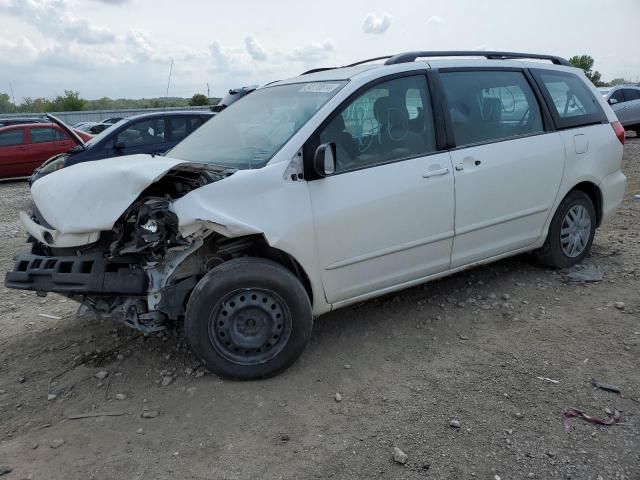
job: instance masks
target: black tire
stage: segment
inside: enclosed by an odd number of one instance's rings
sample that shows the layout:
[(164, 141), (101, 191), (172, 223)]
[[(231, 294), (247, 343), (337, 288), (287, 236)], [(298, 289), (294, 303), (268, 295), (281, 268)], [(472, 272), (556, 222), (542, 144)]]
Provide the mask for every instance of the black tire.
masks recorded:
[[(534, 252), (538, 261), (547, 266), (555, 268), (568, 268), (582, 261), (589, 252), (594, 238), (596, 228), (597, 220), (596, 212), (593, 203), (588, 195), (581, 191), (571, 191), (567, 195), (561, 202), (554, 215), (551, 222), (545, 243), (542, 247)], [(590, 222), (590, 227), (588, 230), (588, 239), (580, 253), (575, 256), (569, 256), (563, 249), (561, 242), (561, 231), (564, 220), (570, 210), (574, 209), (574, 207), (583, 207), (588, 215)]]
[(225, 262), (208, 272), (194, 288), (187, 305), (185, 323), (185, 336), (190, 347), (206, 368), (223, 377), (235, 379), (255, 379), (273, 376), (290, 366), (302, 353), (310, 337), (313, 323), (312, 310), (309, 298), (302, 284), (291, 272), (275, 262), (260, 258), (244, 257)]

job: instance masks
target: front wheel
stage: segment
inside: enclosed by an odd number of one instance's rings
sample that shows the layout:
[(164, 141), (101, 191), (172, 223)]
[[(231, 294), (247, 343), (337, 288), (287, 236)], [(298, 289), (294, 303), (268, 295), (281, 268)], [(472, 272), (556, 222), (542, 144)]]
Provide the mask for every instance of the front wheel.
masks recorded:
[(211, 270), (196, 286), (188, 302), (185, 321), (185, 335), (190, 348), (208, 369), (223, 377), (239, 379), (254, 379), (272, 376), (287, 368), (300, 356), (310, 337), (313, 320), (309, 298), (301, 282), (289, 271), (275, 262), (259, 258), (246, 257), (228, 261)]
[(595, 209), (592, 200), (582, 191), (572, 191), (563, 199), (554, 215), (551, 222), (545, 243), (540, 249), (534, 252), (538, 260), (545, 265), (557, 268), (568, 268), (582, 261), (589, 252), (594, 238), (597, 220)]

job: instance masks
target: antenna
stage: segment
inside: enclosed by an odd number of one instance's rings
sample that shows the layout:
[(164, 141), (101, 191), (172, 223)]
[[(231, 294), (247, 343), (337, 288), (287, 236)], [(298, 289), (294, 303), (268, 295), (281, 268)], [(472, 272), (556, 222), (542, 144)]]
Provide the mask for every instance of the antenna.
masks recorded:
[(167, 108), (168, 98), (169, 89), (170, 85), (171, 78), (173, 65), (174, 62), (172, 58), (171, 60), (170, 70), (169, 73), (167, 87), (165, 97), (165, 109)]
[(15, 101), (15, 97), (13, 89), (12, 84), (10, 81), (9, 83), (12, 96), (13, 103), (14, 105), (14, 109), (16, 113), (18, 112), (17, 109), (17, 105)]

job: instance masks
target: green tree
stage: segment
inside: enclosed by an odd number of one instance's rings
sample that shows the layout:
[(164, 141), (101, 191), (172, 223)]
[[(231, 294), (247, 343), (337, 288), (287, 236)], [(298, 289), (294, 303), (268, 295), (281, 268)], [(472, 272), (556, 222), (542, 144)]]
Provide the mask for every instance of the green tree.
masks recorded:
[(0, 113), (8, 113), (15, 112), (15, 107), (11, 101), (9, 95), (5, 93), (0, 93)]
[(207, 96), (203, 94), (197, 93), (190, 98), (189, 104), (191, 106), (205, 106), (209, 104), (209, 100)]
[(601, 74), (597, 71), (593, 71), (594, 60), (591, 56), (587, 55), (577, 55), (570, 58), (569, 61), (573, 66), (582, 69), (585, 73), (585, 74), (592, 82), (596, 86), (602, 86), (607, 85), (601, 81)]
[(65, 90), (65, 95), (61, 99), (61, 105), (63, 111), (79, 111), (85, 109), (86, 101), (79, 96), (79, 91)]

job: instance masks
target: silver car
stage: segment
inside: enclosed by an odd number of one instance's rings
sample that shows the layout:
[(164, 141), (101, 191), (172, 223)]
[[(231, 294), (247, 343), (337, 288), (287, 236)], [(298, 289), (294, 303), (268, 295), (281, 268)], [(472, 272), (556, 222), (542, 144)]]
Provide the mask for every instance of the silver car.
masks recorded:
[(607, 101), (611, 106), (620, 121), (626, 130), (635, 130), (636, 134), (640, 137), (640, 86), (630, 85), (617, 85), (617, 86), (601, 88), (599, 89)]

